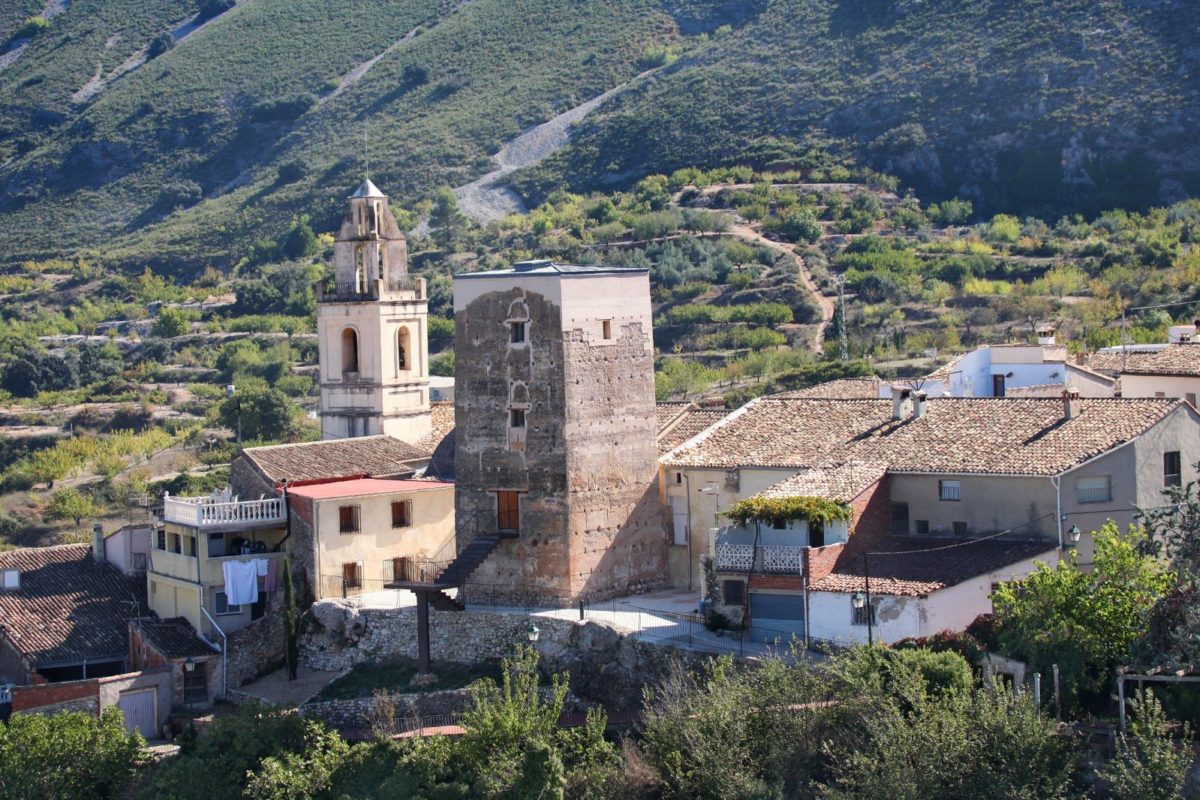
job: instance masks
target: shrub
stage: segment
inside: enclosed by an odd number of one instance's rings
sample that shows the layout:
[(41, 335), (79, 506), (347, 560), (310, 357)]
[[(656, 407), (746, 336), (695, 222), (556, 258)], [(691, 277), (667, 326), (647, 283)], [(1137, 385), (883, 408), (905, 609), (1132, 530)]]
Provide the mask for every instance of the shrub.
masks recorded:
[(153, 39), (147, 47), (147, 59), (152, 60), (172, 49), (175, 45), (175, 40), (169, 32), (164, 32)]
[(1183, 726), (1182, 741), (1177, 743), (1173, 740), (1162, 707), (1151, 691), (1138, 690), (1131, 701), (1133, 719), (1128, 734), (1118, 736), (1116, 757), (1103, 767), (1100, 774), (1107, 785), (1112, 800), (1173, 800), (1182, 797), (1193, 758), (1189, 726)]
[(925, 680), (927, 691), (934, 695), (969, 691), (973, 683), (972, 671), (964, 656), (954, 652), (918, 648), (895, 650), (896, 656), (903, 662), (916, 669)]
[(31, 38), (49, 29), (51, 22), (41, 15), (29, 17), (14, 34), (14, 38)]

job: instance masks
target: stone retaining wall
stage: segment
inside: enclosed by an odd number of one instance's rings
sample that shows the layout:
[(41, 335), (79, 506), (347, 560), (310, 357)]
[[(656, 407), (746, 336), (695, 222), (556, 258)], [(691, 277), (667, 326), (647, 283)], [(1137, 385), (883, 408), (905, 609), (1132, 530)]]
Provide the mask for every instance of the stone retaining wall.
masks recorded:
[(285, 644), (282, 599), (282, 591), (271, 597), (272, 602), (263, 617), (247, 626), (228, 634), (227, 688), (231, 691), (256, 678), (281, 666), (285, 660)]
[[(536, 647), (542, 657), (542, 669), (547, 672), (569, 672), (572, 692), (584, 699), (603, 703), (611, 709), (633, 709), (641, 707), (642, 687), (665, 675), (672, 662), (680, 661), (689, 668), (700, 668), (711, 656), (634, 639), (631, 633), (604, 622), (567, 620), (539, 617), (533, 620), (541, 631)], [(337, 598), (313, 604), (311, 622), (301, 641), (301, 662), (311, 668), (338, 671), (364, 663), (417, 655), (415, 609), (360, 609)], [(437, 661), (474, 664), (512, 656), (519, 645), (528, 643), (529, 617), (495, 613), (430, 610), (430, 642), (435, 674)]]

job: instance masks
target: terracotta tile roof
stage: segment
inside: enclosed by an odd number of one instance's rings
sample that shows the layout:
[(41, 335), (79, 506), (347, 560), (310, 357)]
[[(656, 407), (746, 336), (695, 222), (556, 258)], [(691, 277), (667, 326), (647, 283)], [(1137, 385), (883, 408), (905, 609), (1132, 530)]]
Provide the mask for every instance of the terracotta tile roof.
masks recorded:
[[(869, 558), (871, 590), (873, 594), (888, 595), (923, 596), (970, 579), (1037, 556), (1055, 551), (1056, 547), (1044, 541), (1014, 541), (998, 539), (967, 542), (928, 537), (888, 536), (870, 544)], [(847, 593), (866, 590), (861, 553), (846, 549), (838, 559), (832, 573), (810, 585), (810, 591)]]
[(891, 400), (835, 400), (765, 397), (755, 399), (665, 458), (668, 465), (730, 469), (742, 467), (803, 468), (854, 461), (887, 463), (889, 470), (901, 472), (1053, 475), (1135, 438), (1183, 404), (1178, 400), (1159, 398), (1120, 399), (1100, 398), (1080, 400), (1080, 414), (1065, 420), (1061, 399), (1015, 398), (938, 398), (928, 400), (923, 416), (893, 421)]
[(969, 353), (962, 353), (952, 357), (947, 363), (925, 376), (925, 380), (937, 380), (946, 381), (950, 380), (952, 373), (957, 370), (962, 359), (966, 357)]
[(219, 651), (202, 640), (185, 618), (177, 617), (164, 620), (154, 618), (137, 620), (132, 623), (150, 646), (167, 659), (183, 659), (189, 657), (201, 657), (213, 655)]
[(1124, 374), (1143, 375), (1200, 376), (1200, 344), (1172, 344), (1148, 357), (1131, 361)]
[(685, 411), (690, 408), (694, 407), (694, 404), (686, 401), (678, 402), (660, 402), (656, 404), (656, 416), (657, 428), (660, 432), (668, 425), (680, 416)]
[(878, 399), (880, 395), (881, 380), (876, 377), (864, 377), (833, 380), (803, 389), (773, 395), (773, 397), (792, 398), (857, 399)]
[(270, 481), (308, 481), (357, 476), (379, 477), (406, 473), (412, 470), (410, 462), (421, 462), (427, 459), (428, 455), (412, 445), (388, 435), (377, 435), (364, 437), (249, 448), (242, 452)]
[(0, 553), (0, 569), (20, 569), (20, 587), (15, 590), (0, 590), (0, 630), (34, 667), (78, 663), (84, 659), (123, 658), (128, 650), (127, 622), (139, 613), (148, 614), (145, 592), (145, 580), (127, 577), (111, 564), (94, 561), (89, 544), (74, 544), (40, 548), (24, 548)]
[(1110, 375), (1115, 375), (1121, 372), (1126, 364), (1131, 369), (1142, 362), (1151, 359), (1159, 351), (1150, 351), (1130, 350), (1126, 353), (1119, 352), (1099, 352), (1088, 355), (1086, 366), (1091, 370)]
[(428, 457), (432, 455), (442, 441), (455, 428), (455, 413), (453, 401), (431, 403), (431, 414), (432, 428), (431, 432), (414, 443), (414, 447)]
[(805, 470), (760, 492), (757, 496), (767, 498), (806, 497), (820, 497), (831, 500), (849, 502), (882, 478), (887, 470), (887, 465), (882, 463), (854, 462), (845, 464), (823, 466)]
[(724, 408), (702, 408), (692, 405), (683, 409), (664, 426), (661, 414), (657, 440), (660, 454), (666, 454), (726, 417), (731, 412)]

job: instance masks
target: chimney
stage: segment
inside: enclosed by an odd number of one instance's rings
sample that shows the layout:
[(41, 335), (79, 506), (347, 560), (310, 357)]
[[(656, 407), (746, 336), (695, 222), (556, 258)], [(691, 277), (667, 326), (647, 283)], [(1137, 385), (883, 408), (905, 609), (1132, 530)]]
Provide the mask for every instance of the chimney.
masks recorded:
[(1081, 366), (1086, 366), (1087, 356), (1086, 352), (1082, 352), (1077, 353), (1075, 357), (1075, 361), (1076, 365)]
[(105, 547), (106, 549), (105, 537), (102, 525), (96, 522), (93, 527), (92, 542), (93, 558), (98, 563), (103, 563), (106, 559)]
[(1072, 389), (1067, 389), (1063, 391), (1064, 418), (1069, 421), (1079, 415), (1081, 408), (1080, 394), (1078, 390)]
[(1055, 334), (1056, 331), (1054, 325), (1042, 325), (1037, 328), (1036, 333), (1039, 345), (1048, 346), (1055, 345), (1056, 341)]
[(892, 420), (897, 421), (904, 419), (904, 406), (909, 400), (912, 390), (906, 387), (892, 386), (892, 393), (893, 405)]
[(918, 419), (925, 413), (926, 409), (927, 394), (923, 391), (917, 391), (913, 393), (913, 402), (912, 419)]

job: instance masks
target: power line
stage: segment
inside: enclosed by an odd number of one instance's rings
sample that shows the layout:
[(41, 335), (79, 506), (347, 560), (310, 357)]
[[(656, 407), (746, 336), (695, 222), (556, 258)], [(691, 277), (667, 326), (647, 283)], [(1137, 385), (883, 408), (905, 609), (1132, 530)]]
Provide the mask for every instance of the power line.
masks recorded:
[(865, 555), (874, 556), (903, 555), (941, 551), (970, 545), (999, 537), (1054, 516), (1052, 512), (1022, 524), (984, 537), (942, 546), (918, 550), (865, 552)]

